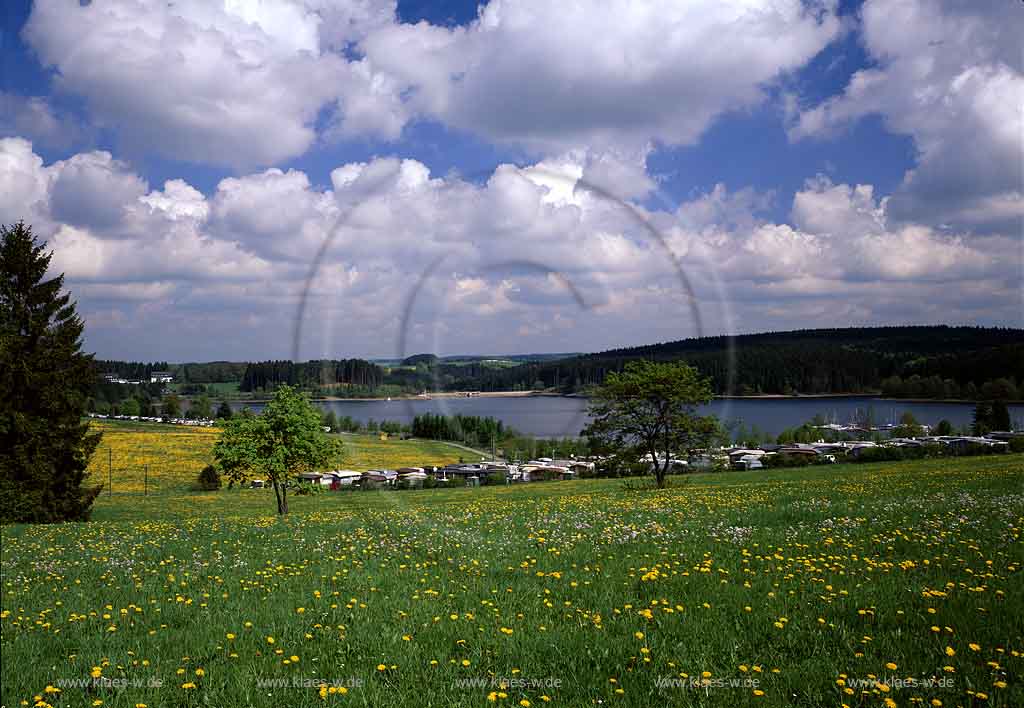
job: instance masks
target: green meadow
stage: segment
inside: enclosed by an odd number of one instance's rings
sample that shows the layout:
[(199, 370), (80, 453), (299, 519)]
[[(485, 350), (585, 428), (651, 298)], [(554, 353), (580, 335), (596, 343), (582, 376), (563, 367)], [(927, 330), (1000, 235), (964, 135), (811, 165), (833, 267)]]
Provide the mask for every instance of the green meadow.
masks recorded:
[(99, 499), (91, 523), (2, 528), (2, 704), (68, 706), (651, 706), (1024, 706), (1024, 546), (1024, 455), (988, 457), (675, 477), (667, 490), (636, 489), (620, 480), (582, 480), (472, 489), (340, 492), (292, 498), (292, 514), (275, 519), (272, 493), (266, 490), (115, 495)]
[[(122, 495), (142, 496), (155, 493), (166, 500), (167, 495), (186, 492), (195, 487), (198, 474), (203, 467), (212, 461), (213, 447), (220, 433), (219, 428), (211, 428), (113, 420), (96, 420), (91, 422), (92, 428), (103, 433), (103, 438), (91, 460), (89, 468), (92, 483), (105, 485), (103, 500), (110, 502), (107, 492), (112, 492), (114, 508), (133, 506), (118, 499)], [(475, 457), (467, 448), (441, 441), (414, 439), (402, 440), (392, 436), (382, 440), (379, 435), (345, 433), (338, 436), (344, 444), (344, 454), (332, 463), (335, 467), (360, 470), (430, 465), (443, 465)], [(185, 503), (207, 503), (205, 498), (200, 501), (191, 499)]]

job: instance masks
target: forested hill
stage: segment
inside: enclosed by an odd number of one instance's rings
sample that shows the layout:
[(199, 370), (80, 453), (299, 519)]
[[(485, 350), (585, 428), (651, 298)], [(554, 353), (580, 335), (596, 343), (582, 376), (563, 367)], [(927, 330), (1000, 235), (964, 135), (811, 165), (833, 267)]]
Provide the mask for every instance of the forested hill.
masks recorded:
[(685, 360), (712, 378), (716, 393), (745, 395), (766, 394), (865, 393), (881, 392), (889, 396), (935, 398), (1001, 398), (1016, 399), (1024, 397), (1024, 330), (1000, 328), (925, 326), (803, 330), (744, 335), (731, 338), (734, 366), (730, 366), (730, 337), (704, 337), (607, 351), (548, 362), (527, 364), (507, 369), (473, 372), (478, 375), (455, 382), (453, 388), (496, 390), (552, 388), (564, 393), (577, 392), (602, 381), (609, 371), (618, 371), (631, 359)]

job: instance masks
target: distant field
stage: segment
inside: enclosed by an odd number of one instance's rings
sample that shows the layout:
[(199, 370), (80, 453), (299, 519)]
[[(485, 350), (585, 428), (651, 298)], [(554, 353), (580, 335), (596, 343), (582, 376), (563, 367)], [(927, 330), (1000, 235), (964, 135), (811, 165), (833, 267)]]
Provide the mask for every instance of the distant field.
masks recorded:
[(210, 395), (213, 396), (238, 394), (240, 382), (238, 381), (231, 382), (221, 382), (206, 384), (207, 389), (211, 391)]
[(471, 460), (478, 459), (470, 452), (445, 442), (415, 439), (406, 440), (392, 439), (381, 441), (377, 436), (358, 434), (344, 434), (337, 436), (345, 443), (346, 455), (342, 463), (346, 468), (358, 470), (430, 465), (444, 465), (457, 462), (461, 459)]
[[(208, 395), (215, 399), (222, 396), (233, 397), (239, 394), (240, 381), (234, 381), (230, 382), (216, 382), (203, 384), (209, 392)], [(179, 392), (185, 384), (177, 383), (173, 383), (168, 385), (171, 390)]]
[[(185, 490), (192, 487), (200, 470), (212, 460), (212, 450), (220, 429), (117, 421), (94, 421), (93, 425), (103, 432), (103, 438), (90, 464), (91, 482), (107, 485), (110, 476), (114, 493), (143, 493), (147, 488), (146, 478), (148, 465), (148, 493), (162, 493)], [(472, 453), (444, 442), (424, 440), (381, 440), (375, 435), (341, 435), (346, 451), (346, 456), (335, 464), (339, 467), (358, 470), (427, 465), (443, 465), (458, 461), (460, 457), (473, 458)]]
[(114, 493), (143, 493), (147, 488), (147, 466), (149, 494), (185, 490), (193, 485), (200, 470), (212, 460), (211, 451), (219, 433), (217, 429), (186, 426), (178, 426), (118, 421), (93, 421), (92, 426), (103, 432), (103, 437), (90, 463), (91, 484), (100, 483), (104, 485), (104, 496), (112, 489)]
[(92, 523), (2, 528), (4, 594), (0, 600), (0, 704), (71, 706), (268, 706), (566, 706), (843, 707), (1024, 705), (1024, 543), (1024, 455), (682, 476), (667, 491), (629, 491), (617, 480), (585, 480), (446, 490), (328, 492), (294, 499), (290, 517), (275, 519), (272, 493), (260, 490), (101, 498)]

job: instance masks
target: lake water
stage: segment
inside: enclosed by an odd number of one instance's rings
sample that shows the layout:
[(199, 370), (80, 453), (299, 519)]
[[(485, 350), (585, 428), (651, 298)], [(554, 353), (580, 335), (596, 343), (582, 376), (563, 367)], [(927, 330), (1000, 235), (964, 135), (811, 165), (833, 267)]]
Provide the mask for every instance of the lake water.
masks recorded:
[[(424, 413), (490, 416), (521, 432), (541, 437), (575, 437), (588, 422), (586, 398), (539, 396), (535, 397), (476, 397), (425, 399), (335, 401), (317, 402), (318, 407), (364, 422), (388, 420), (409, 424), (415, 415)], [(906, 402), (867, 397), (837, 397), (830, 398), (718, 399), (707, 406), (705, 411), (717, 414), (722, 421), (741, 420), (747, 428), (754, 426), (772, 435), (810, 420), (818, 414), (839, 423), (850, 423), (857, 414), (870, 411), (876, 424), (899, 420), (904, 411), (911, 411), (918, 421), (933, 425), (944, 418), (957, 427), (971, 424), (974, 405), (968, 403)], [(1024, 422), (1024, 405), (1012, 405), (1010, 410), (1011, 420)], [(262, 410), (262, 404), (246, 404), (255, 411)]]

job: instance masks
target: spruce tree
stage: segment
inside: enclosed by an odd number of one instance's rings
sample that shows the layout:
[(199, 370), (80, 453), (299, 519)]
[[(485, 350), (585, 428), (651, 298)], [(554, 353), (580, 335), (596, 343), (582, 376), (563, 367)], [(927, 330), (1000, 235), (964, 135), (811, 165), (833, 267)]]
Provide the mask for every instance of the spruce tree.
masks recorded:
[(232, 416), (232, 410), (230, 406), (226, 400), (222, 400), (217, 410), (216, 414), (216, 418), (224, 420), (229, 420)]
[(87, 519), (92, 503), (102, 487), (85, 488), (87, 463), (101, 438), (81, 420), (96, 378), (92, 356), (81, 353), (83, 324), (69, 295), (62, 292), (63, 275), (45, 279), (52, 253), (45, 253), (45, 243), (38, 244), (29, 227), (20, 222), (11, 228), (0, 226), (0, 522), (55, 522)]

